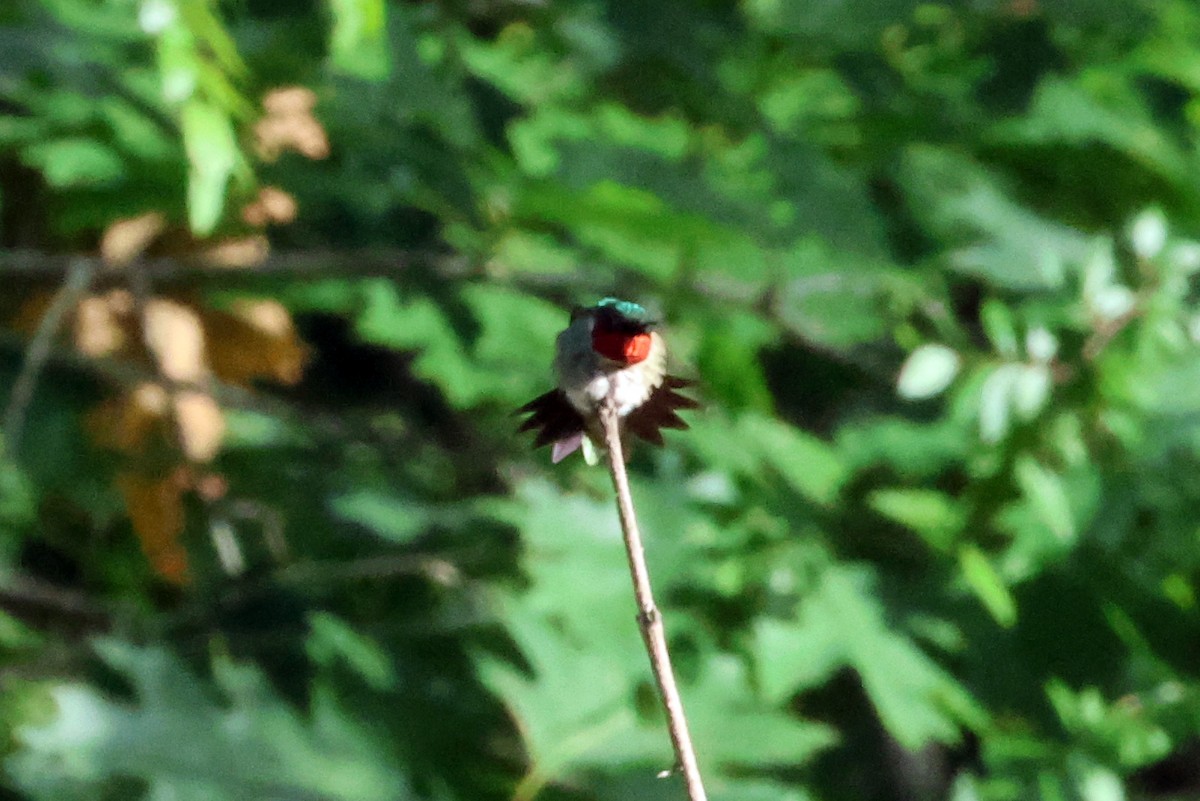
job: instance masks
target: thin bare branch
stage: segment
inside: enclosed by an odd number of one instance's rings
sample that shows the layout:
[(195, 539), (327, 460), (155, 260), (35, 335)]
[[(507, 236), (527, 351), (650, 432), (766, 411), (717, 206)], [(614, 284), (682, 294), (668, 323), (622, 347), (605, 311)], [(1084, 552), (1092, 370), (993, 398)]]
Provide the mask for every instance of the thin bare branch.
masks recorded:
[[(415, 269), (423, 269), (451, 277), (466, 276), (477, 270), (479, 266), (468, 257), (431, 251), (388, 249), (353, 251), (313, 250), (273, 252), (260, 263), (249, 267), (235, 267), (216, 262), (201, 255), (147, 256), (138, 258), (138, 268), (151, 278), (156, 287), (214, 283), (233, 287), (266, 278), (297, 280), (325, 280), (336, 277), (362, 278), (375, 277), (396, 277)], [(127, 281), (126, 268), (106, 264), (99, 255), (72, 255), (23, 250), (0, 250), (0, 276), (44, 281), (61, 280), (74, 264), (87, 264), (101, 277), (121, 282)]]
[(600, 408), (600, 419), (605, 435), (610, 473), (617, 496), (618, 509), (638, 610), (638, 622), (668, 719), (670, 735), (676, 756), (678, 770), (682, 772), (690, 801), (706, 801), (706, 795), (693, 747), (683, 706), (671, 665), (662, 619), (654, 600), (642, 542), (628, 481), (619, 429), (619, 421), (615, 399), (610, 396)]
[(55, 295), (43, 316), (27, 349), (21, 369), (13, 385), (3, 419), (3, 430), (10, 453), (16, 453), (19, 446), (27, 413), (35, 392), (39, 376), (51, 354), (55, 340), (67, 317), (90, 287), (94, 277), (96, 267), (87, 260), (77, 260), (72, 262), (63, 284)]

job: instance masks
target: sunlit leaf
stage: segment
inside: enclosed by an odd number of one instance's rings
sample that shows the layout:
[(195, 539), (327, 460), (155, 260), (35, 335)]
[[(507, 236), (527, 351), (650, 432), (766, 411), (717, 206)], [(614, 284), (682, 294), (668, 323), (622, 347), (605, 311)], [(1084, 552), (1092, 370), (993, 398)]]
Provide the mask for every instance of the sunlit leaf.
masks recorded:
[(912, 352), (903, 365), (897, 380), (897, 390), (900, 396), (906, 399), (917, 400), (932, 397), (944, 391), (958, 373), (960, 362), (958, 354), (953, 350), (943, 345), (927, 344)]
[(1134, 251), (1140, 258), (1147, 259), (1155, 258), (1159, 254), (1166, 242), (1167, 236), (1167, 223), (1161, 211), (1155, 210), (1149, 210), (1136, 217), (1130, 227), (1129, 234), (1130, 244)]
[(968, 545), (963, 547), (959, 554), (960, 566), (964, 578), (968, 585), (980, 600), (996, 622), (1005, 627), (1011, 627), (1017, 620), (1017, 608), (1012, 595), (985, 555), (976, 547)]
[(1007, 358), (1013, 359), (1019, 357), (1018, 340), (1016, 326), (1011, 309), (1003, 303), (994, 299), (990, 299), (983, 304), (980, 313), (980, 321), (989, 340), (997, 353)]
[(331, 503), (332, 511), (340, 517), (362, 525), (390, 540), (401, 542), (410, 541), (419, 535), (430, 522), (430, 512), (425, 506), (413, 500), (364, 489), (334, 498)]
[(390, 66), (389, 61), (386, 34), (386, 7), (381, 0), (332, 0), (331, 4), (334, 20), (333, 30), (330, 38), (331, 56), (336, 68), (361, 78), (377, 79), (386, 75)]
[(312, 615), (309, 622), (311, 633), (305, 645), (313, 661), (327, 665), (338, 659), (348, 665), (372, 687), (378, 690), (386, 690), (396, 679), (395, 672), (387, 654), (374, 642), (356, 631), (342, 620), (328, 613), (319, 612)]
[(1061, 477), (1030, 457), (1022, 456), (1017, 461), (1014, 471), (1015, 477), (1026, 497), (1042, 521), (1056, 537), (1062, 540), (1070, 540), (1075, 537), (1076, 529), (1070, 503)]
[(1044, 364), (1033, 364), (1022, 366), (1014, 381), (1012, 392), (1013, 409), (1021, 420), (1029, 420), (1036, 416), (1048, 400), (1052, 384), (1052, 375), (1049, 367)]
[(921, 146), (910, 148), (904, 164), (904, 183), (910, 194), (914, 211), (950, 243), (958, 242), (962, 246), (950, 254), (950, 264), (961, 272), (982, 278), (999, 287), (1017, 290), (1033, 290), (1061, 287), (1066, 277), (1068, 265), (1082, 263), (1089, 255), (1089, 239), (1079, 231), (1043, 219), (1009, 198), (992, 175), (962, 156), (941, 150)]
[(186, 103), (181, 113), (181, 125), (190, 167), (188, 185), (188, 202), (189, 222), (193, 230), (200, 234), (207, 234), (217, 225), (224, 208), (226, 187), (237, 160), (238, 150), (231, 120), (226, 113), (209, 103), (197, 99)]
[(777, 421), (758, 415), (747, 414), (738, 422), (737, 431), (743, 442), (742, 446), (752, 457), (757, 456), (779, 472), (786, 482), (802, 495), (820, 504), (832, 504), (846, 477), (845, 468), (835, 450), (826, 444), (806, 433)]
[(948, 550), (966, 522), (966, 515), (963, 507), (944, 494), (933, 490), (917, 489), (881, 489), (872, 493), (869, 499), (870, 506), (881, 514), (916, 531), (933, 547), (943, 551)]
[(119, 155), (106, 145), (94, 140), (78, 138), (60, 140), (36, 144), (24, 150), (23, 159), (28, 165), (40, 170), (49, 184), (57, 188), (71, 188), (95, 186), (119, 182), (126, 176), (126, 169)]
[(981, 388), (979, 408), (979, 422), (981, 439), (988, 443), (998, 442), (1008, 434), (1010, 427), (1016, 386), (1022, 371), (1022, 366), (1018, 364), (1005, 364), (993, 369), (988, 375)]

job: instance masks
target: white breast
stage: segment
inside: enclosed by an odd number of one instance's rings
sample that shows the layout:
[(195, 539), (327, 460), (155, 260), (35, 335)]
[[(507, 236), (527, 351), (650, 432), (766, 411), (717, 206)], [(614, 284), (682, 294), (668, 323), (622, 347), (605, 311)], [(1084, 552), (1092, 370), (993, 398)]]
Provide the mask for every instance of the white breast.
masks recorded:
[(591, 348), (591, 319), (580, 318), (558, 336), (555, 366), (560, 386), (573, 406), (585, 415), (591, 415), (612, 390), (615, 396), (619, 415), (625, 416), (644, 402), (652, 390), (662, 382), (665, 369), (665, 346), (657, 333), (653, 333), (650, 354), (643, 362), (624, 368), (599, 356)]

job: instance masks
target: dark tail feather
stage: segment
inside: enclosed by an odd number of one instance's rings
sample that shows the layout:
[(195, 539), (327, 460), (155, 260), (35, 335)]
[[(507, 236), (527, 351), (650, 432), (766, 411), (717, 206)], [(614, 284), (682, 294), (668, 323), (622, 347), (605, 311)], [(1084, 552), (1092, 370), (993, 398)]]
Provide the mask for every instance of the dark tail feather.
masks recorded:
[[(667, 376), (643, 404), (628, 414), (622, 421), (626, 432), (657, 446), (664, 445), (663, 429), (686, 430), (689, 426), (676, 412), (701, 407), (699, 402), (676, 391), (692, 386), (696, 383), (676, 376)], [(520, 424), (519, 431), (535, 431), (535, 448), (567, 440), (581, 433), (587, 433), (584, 418), (569, 402), (561, 390), (555, 389), (541, 395), (520, 408), (517, 413), (530, 415)], [(599, 442), (603, 440), (598, 432), (591, 432)], [(625, 452), (628, 459), (630, 449), (626, 448)]]
[(678, 393), (673, 390), (695, 386), (696, 382), (673, 376), (667, 376), (657, 392), (664, 393), (666, 397), (665, 404), (674, 409), (698, 409), (702, 406), (698, 401)]
[(645, 402), (626, 416), (624, 423), (627, 430), (642, 439), (655, 445), (664, 445), (662, 429), (671, 429), (684, 430), (690, 426), (675, 412), (679, 410), (700, 408), (700, 402), (674, 391), (692, 386), (695, 382), (675, 376), (668, 375), (660, 386), (654, 390)]
[(517, 412), (531, 415), (522, 422), (518, 430), (522, 432), (533, 430), (537, 431), (534, 442), (535, 449), (570, 437), (584, 431), (584, 419), (571, 405), (564, 394), (560, 390), (556, 389), (543, 394), (521, 407)]

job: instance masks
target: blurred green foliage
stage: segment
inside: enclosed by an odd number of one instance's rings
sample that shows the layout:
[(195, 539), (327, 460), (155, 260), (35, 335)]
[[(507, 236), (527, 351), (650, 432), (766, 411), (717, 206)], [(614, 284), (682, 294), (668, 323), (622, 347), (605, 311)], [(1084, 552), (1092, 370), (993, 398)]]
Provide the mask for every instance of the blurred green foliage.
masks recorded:
[[(513, 409), (548, 387), (553, 340), (570, 304), (612, 294), (638, 299), (664, 319), (679, 371), (699, 378), (707, 407), (663, 451), (635, 453), (633, 488), (701, 763), (714, 801), (1195, 798), (1200, 791), (1200, 528), (1200, 310), (1195, 284), (1200, 261), (1200, 10), (1185, 0), (933, 3), (602, 1), (393, 3), (380, 0), (14, 0), (0, 9), (0, 264), (6, 279), (0, 397), (11, 406), (22, 365), (38, 379), (32, 402), (5, 417), (9, 445), (0, 452), (0, 722), (5, 790), (12, 799), (501, 799), (563, 801), (683, 798), (679, 780), (654, 778), (672, 757), (640, 640), (607, 475), (573, 460), (556, 467), (514, 433)], [(131, 456), (94, 433), (102, 402), (139, 378), (60, 342), (38, 366), (22, 316), (63, 274), (24, 270), (15, 253), (93, 251), (113, 222), (154, 211), (191, 249), (253, 232), (240, 210), (269, 184), (296, 200), (295, 221), (270, 229), (273, 257), (259, 268), (108, 272), (99, 281), (221, 312), (253, 297), (282, 302), (307, 344), (307, 365), (294, 387), (255, 382), (218, 393), (226, 429), (208, 477), (180, 494), (189, 581), (166, 582), (140, 554), (116, 475)], [(272, 89), (307, 86), (316, 106), (272, 108)], [(210, 350), (229, 332), (203, 317)], [(227, 349), (249, 361), (257, 348), (239, 339)]]

